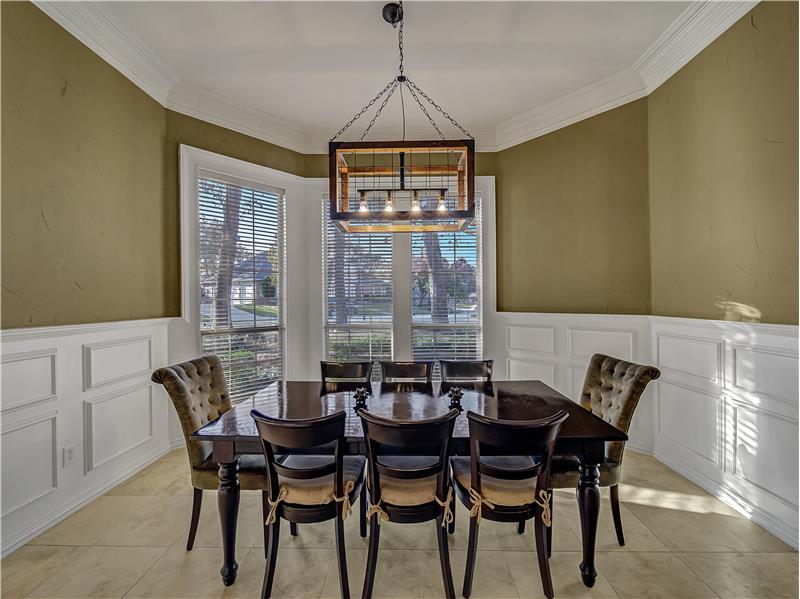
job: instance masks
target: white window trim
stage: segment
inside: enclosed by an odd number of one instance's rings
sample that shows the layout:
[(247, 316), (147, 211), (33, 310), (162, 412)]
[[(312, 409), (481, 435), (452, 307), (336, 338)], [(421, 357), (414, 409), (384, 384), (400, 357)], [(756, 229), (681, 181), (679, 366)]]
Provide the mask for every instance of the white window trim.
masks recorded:
[(290, 347), (305, 346), (305, 306), (293, 306), (285, 299), (298, 292), (294, 288), (303, 281), (295, 281), (289, 274), (293, 268), (305, 273), (305, 254), (291, 251), (300, 243), (305, 232), (296, 230), (303, 225), (303, 209), (306, 197), (305, 180), (301, 177), (182, 144), (179, 148), (180, 178), (180, 205), (181, 319), (170, 326), (170, 360), (179, 361), (198, 356), (201, 352), (201, 336), (199, 322), (200, 293), (198, 261), (199, 256), (197, 186), (199, 171), (208, 172), (285, 190), (285, 271), (282, 275), (283, 295), (281, 308), (283, 332), (283, 368), (285, 377), (292, 376), (289, 359)]

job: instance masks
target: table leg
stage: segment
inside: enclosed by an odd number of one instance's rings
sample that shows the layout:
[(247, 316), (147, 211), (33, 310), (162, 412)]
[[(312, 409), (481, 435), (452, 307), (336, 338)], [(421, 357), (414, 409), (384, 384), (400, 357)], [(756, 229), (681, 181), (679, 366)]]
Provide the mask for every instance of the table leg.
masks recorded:
[(586, 587), (593, 587), (597, 577), (597, 572), (595, 568), (595, 548), (600, 506), (599, 471), (598, 465), (581, 463), (579, 467), (579, 484), (577, 490), (577, 498), (581, 523), (583, 559), (580, 565), (581, 576)]
[(237, 459), (233, 463), (219, 463), (219, 475), (218, 506), (222, 536), (223, 550), (223, 565), (220, 571), (224, 585), (229, 586), (233, 584), (236, 578), (238, 566), (235, 557), (235, 549), (240, 493), (238, 474), (239, 467)]

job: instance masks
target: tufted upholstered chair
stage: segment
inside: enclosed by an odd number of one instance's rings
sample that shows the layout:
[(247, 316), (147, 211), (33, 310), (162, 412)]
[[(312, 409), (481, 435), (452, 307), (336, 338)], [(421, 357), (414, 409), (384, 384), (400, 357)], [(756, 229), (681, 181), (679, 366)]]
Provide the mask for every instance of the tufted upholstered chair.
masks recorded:
[[(170, 397), (177, 413), (182, 429), (188, 453), (191, 472), (191, 480), (194, 491), (191, 523), (186, 550), (192, 550), (199, 520), (203, 490), (216, 490), (219, 484), (218, 466), (213, 460), (212, 449), (209, 443), (192, 439), (191, 434), (231, 409), (224, 372), (220, 359), (214, 355), (208, 355), (182, 363), (157, 369), (152, 375), (151, 380), (164, 386)], [(265, 462), (262, 456), (245, 456), (239, 458), (239, 481), (242, 489), (267, 491), (267, 484)]]
[[(627, 433), (636, 407), (641, 396), (649, 382), (660, 377), (660, 372), (656, 367), (637, 364), (600, 354), (595, 354), (590, 360), (580, 400), (582, 406), (615, 427)], [(600, 486), (610, 486), (611, 507), (618, 543), (623, 546), (624, 542), (619, 503), (618, 485), (620, 481), (624, 442), (609, 442), (606, 447), (606, 458), (604, 463), (600, 465)], [(579, 479), (577, 458), (559, 458), (553, 460), (550, 479), (550, 488), (577, 488)]]

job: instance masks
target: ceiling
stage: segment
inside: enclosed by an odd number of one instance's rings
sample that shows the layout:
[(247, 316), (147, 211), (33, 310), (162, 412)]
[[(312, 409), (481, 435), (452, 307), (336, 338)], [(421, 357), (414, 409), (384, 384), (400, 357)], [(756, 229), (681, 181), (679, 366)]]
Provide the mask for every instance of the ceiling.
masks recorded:
[[(382, 2), (51, 2), (39, 0), (35, 4), (165, 106), (303, 152), (325, 152), (328, 139), (398, 73), (397, 31), (381, 18)], [(410, 1), (405, 3), (405, 73), (476, 137), (479, 151), (502, 149), (646, 95), (754, 6), (752, 1), (684, 2), (514, 2)], [(370, 135), (370, 139), (398, 137), (401, 120), (401, 97), (396, 92)], [(409, 138), (429, 138), (436, 135), (407, 93), (404, 97)], [(345, 138), (357, 139), (370, 117), (364, 116)], [(456, 130), (437, 118), (448, 137), (458, 137)]]

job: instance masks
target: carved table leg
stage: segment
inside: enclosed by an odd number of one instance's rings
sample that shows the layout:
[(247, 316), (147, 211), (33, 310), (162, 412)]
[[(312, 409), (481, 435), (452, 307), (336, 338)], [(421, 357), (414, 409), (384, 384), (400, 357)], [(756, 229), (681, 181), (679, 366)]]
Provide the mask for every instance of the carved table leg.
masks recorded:
[(583, 560), (580, 565), (581, 576), (586, 587), (593, 587), (596, 581), (597, 573), (595, 566), (595, 550), (597, 529), (600, 507), (599, 470), (597, 465), (581, 463), (579, 467), (579, 483), (577, 491), (577, 497), (581, 523), (582, 538)]
[(221, 527), (223, 547), (223, 565), (220, 571), (223, 581), (226, 586), (232, 585), (236, 578), (238, 566), (235, 557), (235, 548), (239, 505), (240, 499), (240, 489), (238, 477), (238, 460), (231, 463), (219, 463), (219, 474), (218, 507)]

